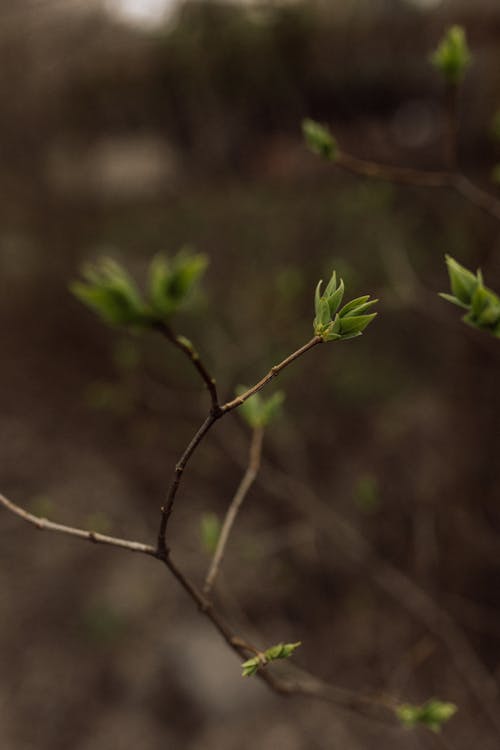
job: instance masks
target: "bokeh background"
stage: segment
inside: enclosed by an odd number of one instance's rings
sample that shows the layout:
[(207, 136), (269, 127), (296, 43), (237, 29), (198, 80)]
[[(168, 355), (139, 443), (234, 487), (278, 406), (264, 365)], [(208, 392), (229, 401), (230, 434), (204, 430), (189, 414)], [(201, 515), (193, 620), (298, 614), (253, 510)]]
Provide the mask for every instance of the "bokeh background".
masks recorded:
[[(500, 288), (500, 223), (447, 191), (397, 187), (348, 175), (315, 159), (302, 144), (299, 122), (307, 115), (329, 123), (346, 151), (390, 163), (432, 168), (443, 164), (443, 89), (427, 57), (451, 22), (464, 24), (475, 59), (460, 92), (460, 163), (466, 173), (493, 192), (489, 174), (500, 155), (490, 124), (500, 102), (500, 6), (491, 1), (371, 0), (242, 3), (145, 0), (17, 0), (0, 6), (0, 490), (23, 506), (56, 520), (147, 541), (155, 538), (162, 499), (176, 460), (206, 411), (206, 395), (187, 363), (159, 337), (136, 338), (106, 328), (72, 298), (67, 288), (83, 262), (108, 254), (125, 263), (140, 280), (155, 252), (173, 253), (187, 242), (211, 257), (203, 290), (175, 326), (200, 348), (227, 399), (239, 383), (251, 383), (311, 336), (313, 285), (337, 268), (353, 297), (368, 292), (380, 298), (379, 317), (363, 339), (317, 349), (279, 377), (287, 396), (283, 417), (267, 430), (262, 471), (244, 506), (228, 551), (216, 598), (237, 632), (262, 645), (302, 639), (296, 662), (339, 686), (419, 702), (435, 695), (460, 705), (439, 746), (498, 748), (499, 736), (494, 718), (500, 674), (499, 343), (461, 324), (458, 313), (435, 295), (448, 287), (443, 257), (446, 251), (470, 267), (482, 266), (490, 286)], [(435, 747), (430, 736), (393, 730), (305, 699), (281, 700), (256, 681), (242, 679), (237, 661), (164, 570), (151, 560), (36, 531), (4, 511), (0, 512), (0, 746), (6, 750), (268, 749), (301, 750)], [(249, 432), (235, 413), (215, 426), (186, 473), (170, 531), (175, 558), (200, 582), (210, 558), (199, 536), (204, 513), (223, 514), (245, 467)], [(439, 616), (417, 597), (423, 590), (441, 607)]]

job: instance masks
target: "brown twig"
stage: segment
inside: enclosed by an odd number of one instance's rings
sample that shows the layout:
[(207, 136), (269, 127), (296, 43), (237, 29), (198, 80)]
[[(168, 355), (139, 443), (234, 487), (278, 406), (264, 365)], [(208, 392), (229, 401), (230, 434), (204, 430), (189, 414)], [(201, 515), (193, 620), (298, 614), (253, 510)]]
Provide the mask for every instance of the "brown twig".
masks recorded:
[(335, 162), (338, 166), (351, 173), (361, 176), (409, 186), (450, 189), (467, 199), (471, 203), (500, 222), (500, 201), (493, 195), (475, 185), (468, 177), (461, 173), (448, 170), (424, 170), (388, 165), (361, 159), (344, 152), (340, 152)]
[[(0, 494), (0, 504), (8, 510), (39, 529), (58, 532), (93, 543), (97, 543), (145, 554), (161, 561), (205, 617), (209, 620), (229, 647), (241, 658), (246, 658), (249, 653), (260, 653), (257, 648), (236, 636), (207, 599), (173, 561), (170, 555), (164, 555), (154, 547), (130, 540), (106, 536), (93, 531), (76, 528), (53, 522), (30, 513)], [(300, 679), (284, 679), (276, 676), (267, 667), (257, 671), (257, 676), (271, 689), (281, 696), (305, 696), (326, 701), (341, 709), (348, 711), (395, 726), (397, 722), (394, 713), (395, 703), (378, 697), (367, 696), (342, 688), (324, 683), (308, 673), (297, 669)]]
[(95, 543), (126, 549), (132, 552), (138, 552), (154, 556), (156, 555), (156, 548), (152, 546), (131, 540), (113, 537), (96, 532), (73, 527), (53, 522), (41, 517), (36, 516), (10, 501), (4, 495), (0, 494), (0, 504), (27, 522), (33, 525), (40, 530), (47, 530), (61, 533)]
[(195, 348), (188, 340), (183, 337), (177, 336), (165, 322), (155, 322), (154, 328), (159, 332), (171, 343), (183, 352), (192, 363), (202, 379), (210, 395), (212, 405), (211, 409), (214, 415), (218, 414), (220, 409), (215, 379), (209, 373)]
[(247, 468), (227, 511), (221, 530), (213, 557), (206, 576), (203, 591), (204, 595), (208, 597), (212, 589), (219, 571), (225, 552), (229, 536), (241, 506), (257, 475), (260, 465), (261, 458), (263, 437), (264, 431), (262, 427), (255, 427), (253, 431), (249, 454), (249, 460)]
[(278, 364), (272, 367), (268, 373), (252, 387), (242, 394), (221, 406), (218, 405), (217, 410), (211, 409), (205, 420), (194, 436), (177, 463), (164, 506), (161, 509), (161, 516), (158, 537), (158, 552), (164, 556), (168, 555), (168, 549), (166, 541), (166, 533), (169, 519), (173, 510), (175, 500), (184, 470), (190, 458), (200, 443), (216, 421), (239, 406), (261, 389), (284, 369), (298, 358), (323, 341), (321, 337), (315, 335), (311, 340), (290, 355)]
[(317, 345), (323, 343), (323, 339), (319, 336), (314, 336), (311, 340), (286, 358), (282, 362), (277, 365), (273, 366), (267, 374), (253, 386), (246, 391), (230, 401), (225, 403), (221, 408), (222, 413), (225, 414), (241, 405), (249, 398), (259, 391), (269, 382), (275, 377), (284, 369), (298, 358)]

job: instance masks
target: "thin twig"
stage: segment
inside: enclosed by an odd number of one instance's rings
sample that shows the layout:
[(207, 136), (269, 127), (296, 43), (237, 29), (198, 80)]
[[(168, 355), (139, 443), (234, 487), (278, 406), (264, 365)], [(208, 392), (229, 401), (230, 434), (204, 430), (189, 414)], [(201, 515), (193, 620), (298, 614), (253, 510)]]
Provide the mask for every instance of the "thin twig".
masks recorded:
[[(93, 531), (76, 528), (53, 522), (30, 513), (0, 494), (0, 503), (8, 510), (39, 529), (61, 533), (93, 543), (99, 543), (145, 554), (162, 562), (202, 613), (212, 624), (230, 648), (241, 658), (246, 658), (249, 653), (259, 653), (258, 649), (235, 635), (207, 599), (173, 561), (169, 554), (165, 555), (152, 546), (129, 540), (106, 536)], [(301, 678), (294, 680), (279, 678), (266, 667), (258, 670), (257, 677), (276, 693), (283, 696), (306, 696), (330, 702), (338, 708), (381, 721), (390, 725), (396, 725), (394, 710), (395, 704), (382, 698), (367, 696), (336, 686), (324, 683), (309, 673), (297, 670)]]
[(344, 152), (340, 152), (335, 163), (350, 173), (369, 178), (382, 180), (393, 183), (418, 187), (443, 188), (452, 190), (468, 200), (468, 201), (500, 222), (500, 201), (493, 195), (475, 185), (468, 177), (461, 173), (445, 170), (424, 170), (388, 165), (361, 159)]
[(167, 553), (166, 538), (166, 531), (168, 522), (173, 509), (174, 502), (183, 473), (189, 459), (214, 423), (221, 415), (216, 416), (211, 410), (210, 412), (186, 448), (176, 465), (173, 477), (167, 494), (167, 498), (165, 503), (161, 510), (161, 517), (160, 526), (158, 534), (158, 552)]
[(245, 392), (222, 406), (218, 406), (216, 411), (212, 408), (209, 414), (190, 442), (176, 465), (174, 473), (167, 495), (167, 499), (161, 510), (160, 528), (158, 534), (158, 552), (165, 556), (169, 553), (166, 541), (166, 533), (169, 519), (172, 513), (176, 496), (184, 470), (190, 458), (200, 443), (216, 421), (245, 402), (250, 397), (259, 391), (285, 368), (301, 356), (317, 345), (324, 341), (320, 336), (314, 336), (311, 340), (290, 355), (281, 362), (271, 368), (268, 374)]
[(188, 340), (183, 337), (177, 336), (165, 322), (157, 322), (154, 326), (155, 330), (159, 331), (167, 340), (183, 352), (193, 364), (203, 381), (210, 395), (213, 413), (217, 414), (220, 409), (215, 379), (209, 373), (195, 348)]
[(213, 557), (207, 573), (203, 589), (204, 596), (208, 597), (213, 587), (220, 568), (231, 531), (241, 506), (257, 475), (260, 465), (261, 458), (263, 437), (264, 431), (262, 427), (254, 427), (249, 454), (249, 460), (247, 468), (227, 511), (221, 530)]
[(53, 522), (41, 517), (36, 516), (10, 501), (4, 495), (0, 494), (0, 504), (27, 522), (33, 525), (40, 530), (46, 530), (61, 533), (95, 543), (122, 548), (134, 552), (138, 552), (154, 556), (156, 555), (156, 548), (146, 544), (130, 540), (108, 536), (94, 531), (77, 528)]
[(241, 405), (249, 398), (259, 391), (269, 382), (275, 377), (284, 369), (302, 355), (317, 345), (323, 343), (323, 339), (319, 336), (314, 336), (312, 339), (277, 365), (273, 366), (267, 374), (253, 386), (243, 393), (232, 400), (224, 404), (221, 408), (222, 413), (225, 414)]

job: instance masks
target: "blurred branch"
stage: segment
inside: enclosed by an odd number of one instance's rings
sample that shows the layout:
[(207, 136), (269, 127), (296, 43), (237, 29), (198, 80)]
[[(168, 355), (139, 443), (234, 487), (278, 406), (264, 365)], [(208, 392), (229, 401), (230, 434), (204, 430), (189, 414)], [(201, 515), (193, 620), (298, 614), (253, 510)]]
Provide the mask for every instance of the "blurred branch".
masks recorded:
[(334, 163), (347, 171), (360, 176), (387, 181), (392, 183), (418, 187), (446, 188), (454, 191), (500, 222), (500, 201), (493, 195), (474, 184), (470, 179), (460, 172), (446, 170), (442, 171), (424, 170), (388, 165), (368, 160), (363, 160), (340, 150)]
[(225, 552), (229, 536), (241, 506), (257, 475), (260, 466), (262, 449), (263, 436), (264, 432), (262, 427), (255, 427), (252, 434), (252, 438), (250, 448), (248, 466), (235, 494), (230, 504), (225, 517), (212, 561), (207, 573), (203, 589), (204, 596), (208, 596), (212, 589), (219, 571)]

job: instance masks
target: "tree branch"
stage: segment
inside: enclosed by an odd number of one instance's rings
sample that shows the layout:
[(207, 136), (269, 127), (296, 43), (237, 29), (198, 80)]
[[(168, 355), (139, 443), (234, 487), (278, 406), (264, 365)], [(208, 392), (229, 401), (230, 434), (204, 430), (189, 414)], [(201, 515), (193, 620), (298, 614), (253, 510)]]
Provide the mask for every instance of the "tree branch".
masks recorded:
[(393, 183), (418, 187), (443, 188), (452, 190), (500, 222), (500, 202), (495, 196), (480, 188), (462, 173), (448, 170), (423, 170), (382, 164), (374, 161), (360, 159), (345, 152), (340, 152), (335, 162), (341, 168), (353, 174), (369, 178), (383, 180)]
[(203, 589), (204, 596), (208, 597), (213, 587), (220, 568), (231, 531), (241, 506), (257, 475), (260, 465), (261, 458), (263, 437), (264, 431), (262, 427), (257, 427), (253, 430), (249, 456), (249, 460), (247, 468), (227, 511), (212, 560), (207, 573)]
[(4, 495), (0, 494), (0, 504), (13, 513), (40, 530), (46, 530), (61, 533), (95, 543), (122, 548), (134, 552), (138, 552), (154, 556), (156, 556), (156, 548), (150, 545), (130, 540), (108, 536), (94, 531), (77, 528), (53, 522), (46, 519), (34, 515), (7, 499)]
[(210, 395), (213, 413), (217, 415), (220, 409), (215, 379), (209, 373), (202, 361), (198, 353), (190, 341), (181, 336), (177, 336), (165, 322), (158, 321), (154, 325), (155, 330), (159, 332), (171, 343), (183, 352), (192, 363), (203, 381)]
[(167, 495), (167, 499), (161, 510), (161, 517), (158, 535), (158, 544), (157, 551), (164, 556), (168, 556), (168, 549), (166, 541), (166, 533), (169, 519), (173, 510), (176, 495), (186, 466), (190, 458), (207, 433), (217, 420), (239, 406), (260, 390), (290, 364), (315, 346), (323, 342), (322, 337), (314, 336), (311, 340), (290, 355), (278, 364), (272, 367), (268, 374), (245, 392), (222, 406), (218, 406), (216, 411), (212, 408), (209, 414), (188, 445), (178, 462)]
[[(205, 617), (210, 621), (226, 643), (240, 658), (245, 659), (249, 653), (259, 653), (258, 649), (235, 635), (230, 628), (208, 600), (175, 564), (169, 554), (165, 555), (152, 546), (129, 540), (107, 536), (88, 530), (80, 529), (49, 521), (30, 513), (0, 494), (0, 504), (8, 510), (39, 529), (57, 532), (89, 541), (145, 554), (161, 561)], [(258, 670), (257, 675), (270, 689), (282, 696), (305, 696), (327, 701), (339, 708), (393, 725), (397, 724), (394, 713), (396, 703), (380, 698), (362, 695), (346, 689), (324, 683), (312, 675), (301, 670), (295, 670), (300, 677), (294, 680), (279, 678), (266, 667)]]
[(302, 355), (317, 345), (323, 343), (323, 339), (319, 336), (314, 336), (312, 339), (277, 365), (273, 366), (267, 374), (253, 386), (243, 393), (232, 400), (224, 404), (221, 408), (222, 413), (225, 414), (241, 405), (249, 398), (259, 391), (269, 382), (275, 377), (284, 369)]

